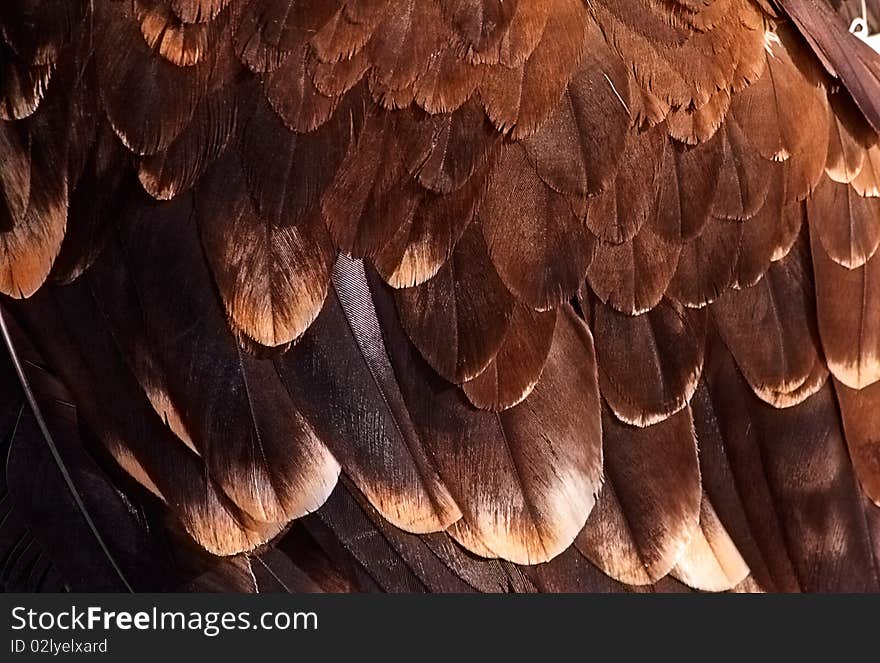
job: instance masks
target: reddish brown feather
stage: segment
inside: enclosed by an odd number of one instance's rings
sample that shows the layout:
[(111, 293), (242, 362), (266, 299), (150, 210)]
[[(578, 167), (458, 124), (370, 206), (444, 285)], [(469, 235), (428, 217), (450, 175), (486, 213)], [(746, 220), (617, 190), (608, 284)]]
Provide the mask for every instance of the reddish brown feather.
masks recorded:
[(682, 555), (698, 527), (702, 492), (692, 417), (689, 408), (651, 427), (638, 429), (621, 423), (603, 407), (603, 446), (605, 454), (606, 481), (596, 506), (576, 542), (578, 549), (606, 573), (622, 582), (635, 585), (650, 584), (670, 572)]
[(810, 385), (806, 392), (798, 390), (807, 383), (819, 358), (818, 332), (815, 325), (815, 308), (810, 266), (804, 239), (801, 244), (784, 259), (773, 264), (761, 280), (753, 286), (727, 292), (711, 305), (711, 312), (720, 334), (752, 388), (759, 397), (777, 407), (791, 406), (810, 396), (821, 387), (822, 382)]
[(166, 0), (134, 0), (133, 5), (139, 22), (142, 35), (149, 48), (174, 64), (183, 67), (193, 66), (204, 59), (210, 50), (210, 45), (217, 40), (223, 26), (213, 23), (185, 24), (175, 15)]
[(541, 29), (541, 37), (534, 49), (521, 64), (511, 67), (499, 65), (487, 72), (479, 88), (480, 96), (492, 121), (502, 133), (510, 133), (515, 140), (531, 135), (547, 120), (561, 97), (583, 54), (588, 45), (602, 39), (599, 29), (579, 0), (551, 0), (545, 4), (549, 7), (546, 23)]
[(609, 190), (592, 202), (585, 223), (595, 235), (605, 242), (617, 244), (631, 240), (639, 231), (649, 218), (658, 212), (658, 192), (664, 144), (668, 139), (663, 131), (658, 127), (642, 132), (628, 134), (625, 152), (621, 156), (616, 177)]
[(260, 213), (251, 202), (237, 156), (232, 154), (220, 161), (198, 191), (199, 226), (205, 252), (232, 325), (259, 344), (272, 347), (284, 345), (299, 337), (319, 314), (326, 295), (335, 254), (325, 227), (317, 211), (294, 222), (278, 224)]
[(697, 145), (705, 142), (714, 137), (727, 116), (731, 101), (731, 92), (725, 89), (714, 92), (708, 102), (698, 108), (677, 109), (670, 112), (666, 119), (670, 136), (688, 145)]
[(736, 96), (731, 109), (747, 139), (765, 159), (790, 162), (789, 200), (800, 199), (809, 193), (820, 177), (827, 158), (828, 110), (826, 97), (822, 87), (820, 71), (791, 30), (780, 27), (772, 47), (765, 55), (767, 63), (763, 76)]
[(527, 398), (538, 383), (551, 347), (557, 320), (557, 310), (537, 312), (519, 303), (513, 313), (501, 346), (489, 364), (478, 376), (462, 385), (463, 390), (471, 403), (478, 408), (496, 411), (502, 411), (517, 405)]
[(835, 387), (850, 457), (863, 490), (876, 505), (880, 506), (880, 382), (859, 390), (851, 389), (835, 380)]
[(516, 303), (496, 273), (489, 259), (482, 235), (477, 228), (470, 228), (460, 239), (452, 256), (435, 276), (422, 285), (397, 291), (395, 298), (403, 326), (428, 363), (442, 376), (451, 382), (462, 383), (472, 379), (484, 371), (501, 347)]
[(342, 162), (338, 172), (323, 195), (321, 202), (323, 214), (332, 238), (339, 249), (356, 257), (369, 256), (380, 250), (388, 239), (413, 212), (418, 202), (417, 184), (406, 182), (405, 148), (402, 142), (403, 126), (412, 126), (404, 113), (385, 113), (373, 111), (367, 114), (363, 131)]
[(371, 65), (364, 51), (359, 51), (353, 57), (330, 63), (319, 61), (314, 64), (312, 75), (313, 82), (317, 90), (322, 94), (329, 97), (334, 97), (345, 93), (360, 82)]
[(869, 386), (880, 379), (880, 286), (880, 257), (876, 254), (862, 266), (850, 270), (834, 262), (827, 254), (816, 232), (811, 228), (810, 234), (817, 304), (818, 324), (823, 348), (829, 369), (838, 380), (850, 388), (859, 389)]
[(618, 311), (631, 315), (641, 314), (655, 306), (661, 299), (674, 275), (681, 248), (680, 244), (664, 240), (652, 227), (646, 226), (630, 241), (617, 245), (599, 242), (587, 275), (587, 281), (599, 299)]
[(489, 188), (479, 214), (491, 258), (505, 284), (518, 299), (540, 311), (557, 305), (574, 295), (583, 279), (593, 253), (594, 240), (572, 210), (567, 199), (546, 186), (529, 162), (526, 150), (516, 143), (505, 149), (490, 180)]
[(594, 304), (592, 326), (595, 334), (601, 393), (618, 419), (639, 427), (651, 426), (678, 412), (686, 406), (695, 390), (702, 370), (706, 315), (703, 311), (690, 311), (666, 299), (650, 311), (637, 317), (618, 313), (598, 302)]
[(825, 177), (822, 183), (807, 202), (807, 214), (812, 232), (816, 233), (826, 253), (836, 262), (849, 269), (860, 267), (874, 255), (880, 242), (880, 199), (861, 197), (850, 185), (837, 183)]
[(502, 40), (508, 37), (513, 18), (519, 13), (534, 11), (528, 5), (537, 5), (541, 3), (497, 0), (439, 0), (439, 4), (446, 19), (460, 40), (466, 44), (470, 52), (470, 57), (477, 59), (485, 58), (494, 49), (498, 51)]

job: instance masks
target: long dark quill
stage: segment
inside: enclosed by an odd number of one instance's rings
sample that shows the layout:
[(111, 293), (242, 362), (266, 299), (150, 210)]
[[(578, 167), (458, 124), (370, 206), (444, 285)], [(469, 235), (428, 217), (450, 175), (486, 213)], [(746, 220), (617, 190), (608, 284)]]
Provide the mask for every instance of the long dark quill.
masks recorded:
[[(39, 432), (39, 437), (44, 444), (43, 451), (48, 451), (66, 490), (70, 504), (78, 515), (100, 553), (101, 560), (106, 563), (107, 569), (103, 578), (95, 579), (98, 585), (87, 588), (132, 592), (133, 588), (94, 520), (74, 477), (57, 445), (41, 406), (35, 394), (21, 358), (13, 341), (11, 332), (4, 313), (0, 310), (0, 331), (30, 410), (30, 416), (25, 412), (19, 422), (18, 434), (22, 432), (22, 427), (27, 425), (29, 416)], [(11, 441), (6, 471), (11, 474), (17, 466), (23, 465), (26, 460), (29, 464), (40, 457), (41, 450), (37, 448), (23, 449), (20, 445), (23, 437), (17, 434)], [(95, 563), (95, 559), (85, 563), (91, 568)], [(14, 488), (10, 486), (10, 497), (14, 497)], [(62, 562), (62, 566), (71, 566)], [(34, 487), (34, 482), (27, 482)]]

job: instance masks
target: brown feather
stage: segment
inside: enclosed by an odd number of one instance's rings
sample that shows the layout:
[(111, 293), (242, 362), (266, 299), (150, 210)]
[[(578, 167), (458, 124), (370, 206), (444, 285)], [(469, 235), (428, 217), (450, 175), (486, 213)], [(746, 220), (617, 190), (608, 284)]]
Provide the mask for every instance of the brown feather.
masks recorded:
[(706, 317), (703, 311), (689, 312), (675, 303), (665, 300), (648, 312), (634, 317), (618, 313), (598, 302), (594, 304), (592, 326), (595, 334), (600, 384), (603, 397), (617, 417), (628, 424), (643, 427), (662, 421), (685, 407), (696, 389), (702, 368)]
[(277, 69), (291, 52), (301, 51), (304, 44), (319, 30), (330, 22), (339, 5), (336, 0), (243, 0), (236, 11), (232, 33), (235, 52), (244, 64), (256, 72), (268, 72)]
[(479, 229), (472, 227), (460, 239), (452, 256), (435, 276), (422, 285), (397, 291), (395, 298), (403, 327), (428, 363), (442, 376), (448, 380), (459, 384), (472, 379), (484, 371), (503, 343), (516, 302), (505, 287), (488, 258), (485, 243)]
[(651, 216), (657, 213), (660, 169), (663, 164), (664, 143), (668, 140), (662, 130), (658, 127), (639, 133), (629, 133), (626, 148), (620, 160), (616, 177), (610, 189), (592, 202), (585, 223), (595, 235), (606, 243), (618, 244), (631, 240)]
[(857, 178), (861, 171), (866, 159), (866, 149), (876, 143), (877, 137), (860, 113), (849, 95), (838, 92), (830, 93), (828, 97), (832, 112), (829, 127), (828, 157), (826, 164), (826, 175), (836, 182), (848, 184)]
[(366, 49), (369, 58), (372, 63), (371, 82), (389, 90), (402, 90), (411, 87), (427, 68), (429, 59), (447, 39), (444, 23), (437, 3), (418, 0), (397, 0), (386, 4), (383, 19), (376, 27)]
[(733, 479), (748, 515), (751, 531), (772, 571), (774, 584), (789, 591), (870, 591), (878, 582), (871, 560), (874, 554), (863, 503), (843, 439), (840, 420), (831, 385), (827, 384), (812, 397), (795, 406), (780, 410), (758, 400), (742, 380), (729, 356), (715, 351), (714, 344), (706, 369), (715, 414), (723, 432), (722, 439), (709, 437), (713, 445), (722, 441), (733, 472)]
[(356, 90), (350, 91), (330, 120), (314, 131), (304, 134), (290, 132), (265, 99), (254, 94), (252, 90), (239, 93), (244, 109), (238, 109), (242, 117), (248, 117), (248, 103), (255, 105), (241, 131), (240, 153), (248, 187), (258, 212), (271, 223), (281, 226), (295, 223), (318, 213), (320, 199), (331, 183), (359, 130), (360, 99)]
[(719, 132), (723, 140), (724, 158), (718, 180), (713, 209), (713, 214), (724, 219), (747, 219), (753, 217), (765, 203), (774, 164), (762, 158), (755, 148), (750, 145), (735, 117), (730, 115)]
[(696, 442), (689, 407), (650, 428), (635, 428), (619, 422), (607, 408), (602, 408), (603, 441), (607, 478), (596, 506), (576, 542), (578, 549), (610, 576), (624, 583), (635, 585), (650, 584), (670, 572), (684, 553), (699, 525), (701, 491)]
[(30, 66), (17, 59), (14, 54), (9, 52), (4, 44), (0, 44), (0, 121), (7, 121), (23, 119), (30, 116), (37, 110), (45, 95), (52, 78), (54, 70), (54, 64)]
[(745, 580), (750, 572), (749, 568), (715, 511), (708, 497), (704, 492), (700, 509), (700, 525), (671, 573), (672, 576), (697, 590), (715, 592), (731, 590)]
[(258, 212), (250, 199), (236, 154), (231, 154), (218, 163), (197, 192), (198, 217), (203, 246), (231, 323), (254, 341), (269, 347), (281, 346), (299, 337), (317, 316), (324, 303), (335, 253), (319, 213), (282, 225), (276, 224)]
[(880, 259), (876, 254), (862, 266), (850, 270), (834, 262), (827, 254), (816, 232), (811, 228), (810, 235), (817, 304), (818, 324), (822, 345), (829, 369), (838, 380), (850, 388), (861, 389), (880, 380), (880, 303), (877, 298), (880, 293)]
[(455, 46), (450, 45), (431, 55), (425, 72), (417, 78), (413, 85), (414, 99), (419, 106), (431, 114), (454, 112), (470, 99), (482, 81), (485, 71), (484, 67), (471, 64), (462, 60)]
[(433, 277), (447, 261), (462, 234), (471, 223), (485, 193), (488, 168), (483, 167), (480, 172), (473, 175), (462, 189), (446, 195), (440, 195), (426, 190), (412, 180), (401, 188), (391, 191), (389, 204), (386, 210), (386, 217), (390, 222), (394, 213), (402, 214), (402, 221), (393, 235), (384, 237), (386, 243), (372, 258), (373, 264), (388, 284), (397, 288), (415, 286)]
[(674, 276), (669, 284), (667, 295), (672, 299), (686, 306), (693, 307), (701, 307), (716, 300), (733, 284), (743, 229), (742, 223), (713, 217), (708, 223), (700, 235), (683, 246)]
[(594, 240), (572, 210), (568, 200), (545, 185), (531, 165), (526, 152), (519, 144), (513, 144), (505, 149), (491, 177), (488, 192), (478, 214), (480, 218), (491, 258), (502, 280), (518, 299), (540, 311), (555, 306), (574, 295), (583, 279), (593, 253)]
[[(601, 460), (599, 406), (592, 339), (587, 328), (567, 306), (556, 325), (553, 343), (540, 382), (525, 401), (502, 413), (479, 412), (465, 402), (459, 389), (437, 379), (426, 385), (404, 385), (404, 397), (415, 415), (428, 451), (437, 462), (439, 473), (463, 512), (463, 520), (449, 532), (474, 553), (530, 564), (550, 559), (570, 545), (588, 516), (601, 480)], [(399, 353), (391, 359), (400, 375), (419, 375), (413, 356)], [(391, 327), (384, 328), (392, 348), (397, 347)]]
[(479, 88), (480, 96), (492, 121), (502, 133), (510, 133), (515, 140), (532, 134), (545, 123), (562, 96), (571, 77), (577, 69), (580, 59), (588, 44), (602, 38), (599, 29), (579, 0), (549, 0), (546, 23), (541, 29), (539, 42), (522, 63), (512, 67), (497, 65), (488, 72)]
[(818, 332), (815, 325), (815, 308), (809, 261), (804, 238), (801, 245), (782, 260), (773, 264), (757, 285), (727, 292), (711, 305), (711, 313), (721, 336), (735, 358), (740, 369), (758, 396), (776, 407), (790, 406), (806, 398), (820, 388), (822, 383), (812, 385), (813, 389), (798, 393), (799, 399), (793, 402), (779, 398), (779, 394), (790, 394), (797, 391), (808, 381), (819, 358)]
[(436, 193), (448, 194), (461, 189), (490, 156), (500, 139), (478, 103), (471, 101), (452, 113), (426, 117), (417, 124), (418, 136), (407, 160), (410, 171), (415, 175), (422, 186)]
[(631, 241), (616, 245), (601, 242), (597, 244), (596, 252), (587, 274), (587, 281), (600, 300), (616, 310), (629, 315), (638, 315), (651, 309), (661, 300), (674, 275), (682, 249), (680, 244), (663, 239), (652, 227), (645, 226)]
[(2, 170), (3, 197), (9, 220), (7, 229), (0, 231), (0, 292), (15, 298), (29, 297), (43, 284), (60, 249), (65, 232), (68, 204), (68, 191), (65, 116), (49, 106), (44, 106), (40, 113), (29, 119), (25, 125), (0, 122), (0, 146), (4, 151)]
[(301, 133), (313, 131), (326, 122), (336, 109), (340, 98), (326, 96), (317, 89), (311, 75), (313, 59), (308, 44), (303, 44), (285, 58), (279, 67), (266, 75), (264, 81), (264, 90), (269, 103), (290, 131)]
[(834, 384), (840, 409), (846, 441), (855, 472), (865, 493), (876, 505), (880, 506), (880, 384), (876, 383), (861, 390), (850, 389), (836, 380)]
[(766, 54), (767, 64), (763, 76), (735, 97), (731, 109), (747, 139), (765, 159), (784, 162), (787, 181), (787, 201), (800, 200), (810, 193), (822, 176), (827, 158), (827, 143), (829, 116), (827, 99), (824, 91), (821, 71), (791, 29), (779, 25), (771, 47)]
[(138, 171), (138, 176), (143, 187), (153, 197), (160, 200), (168, 200), (194, 186), (211, 164), (222, 155), (235, 131), (237, 120), (236, 106), (230, 98), (231, 91), (221, 91), (206, 96), (200, 103), (190, 124), (170, 145), (167, 150), (141, 159)]
[(837, 183), (825, 177), (823, 182), (807, 201), (807, 214), (811, 229), (818, 237), (824, 250), (831, 259), (849, 269), (860, 267), (874, 255), (880, 242), (880, 199), (861, 197), (850, 185)]
[[(51, 352), (48, 359), (61, 367), (63, 380), (75, 391), (83, 417), (116, 462), (136, 481), (159, 498), (197, 543), (212, 554), (227, 555), (253, 549), (269, 540), (279, 532), (280, 526), (260, 527), (246, 517), (224, 494), (208, 474), (205, 463), (178, 440), (151, 408), (126, 365), (126, 360), (94, 302), (81, 281), (65, 291), (66, 295), (60, 300), (47, 290), (40, 292), (30, 303), (25, 313), (32, 337)], [(129, 405), (124, 410), (112, 405), (121, 401)]]
[[(150, 348), (165, 373), (169, 391), (211, 475), (225, 494), (257, 523), (284, 523), (319, 508), (335, 485), (339, 466), (287, 394), (270, 360), (259, 359), (243, 351), (228, 328), (205, 261), (193, 215), (192, 195), (187, 194), (167, 203), (157, 203), (142, 195), (118, 225), (124, 260), (115, 260), (114, 268), (127, 271), (137, 291)], [(158, 255), (164, 270), (158, 272), (150, 267)], [(167, 312), (163, 316), (147, 315), (158, 306)]]
[(781, 169), (776, 169), (773, 173), (765, 203), (755, 216), (745, 221), (743, 225), (738, 257), (735, 269), (735, 286), (743, 288), (756, 284), (770, 266), (771, 262), (783, 259), (789, 252), (800, 234), (805, 214), (805, 203), (799, 202), (785, 203), (785, 176)]
[(867, 197), (880, 197), (880, 144), (875, 144), (867, 149), (861, 172), (856, 177), (851, 183), (852, 187), (856, 190), (859, 195)]
[(185, 23), (196, 23), (203, 22), (214, 19), (232, 0), (171, 0), (171, 7), (175, 14)]
[(217, 41), (221, 26), (213, 22), (208, 23), (188, 24), (181, 21), (172, 11), (166, 0), (134, 0), (133, 4), (136, 16), (140, 24), (141, 33), (149, 48), (179, 67), (193, 66), (204, 59), (210, 50), (210, 44)]
[(659, 172), (660, 183), (656, 209), (657, 217), (656, 224), (657, 233), (669, 241), (678, 243), (690, 240), (699, 235), (710, 217), (716, 193), (716, 188), (724, 154), (722, 139), (717, 135), (695, 147), (688, 147), (674, 141), (664, 141), (663, 156)]
[[(563, 96), (545, 125), (537, 133), (522, 140), (527, 152), (536, 165), (539, 175), (551, 188), (565, 195), (583, 198), (602, 192), (611, 185), (618, 170), (621, 154), (624, 150), (631, 117), (628, 75), (623, 63), (609, 48), (600, 34), (590, 32), (590, 40), (579, 68), (570, 81)], [(640, 165), (631, 158), (623, 167), (634, 168)]]
[(470, 402), (478, 408), (501, 412), (517, 405), (530, 395), (539, 380), (552, 345), (558, 312), (554, 309), (543, 312), (537, 312), (519, 303), (514, 310), (501, 346), (487, 367), (476, 377), (461, 386)]

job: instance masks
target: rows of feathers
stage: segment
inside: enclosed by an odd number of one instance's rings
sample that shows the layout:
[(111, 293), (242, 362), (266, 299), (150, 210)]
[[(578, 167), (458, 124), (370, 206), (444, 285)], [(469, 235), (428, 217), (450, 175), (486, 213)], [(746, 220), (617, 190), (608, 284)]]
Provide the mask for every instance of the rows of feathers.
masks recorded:
[[(555, 590), (687, 586), (702, 590), (873, 590), (880, 588), (880, 157), (876, 54), (847, 34), (844, 20), (818, 0), (28, 0), (0, 6), (0, 293), (24, 363), (79, 467), (106, 489), (117, 549), (120, 530), (140, 541), (129, 498), (104, 482), (77, 447), (88, 436), (134, 486), (166, 511), (164, 526), (236, 566), (278, 551), (285, 536), (307, 537), (336, 562), (337, 572), (316, 571), (328, 587)], [(9, 452), (4, 508), (39, 478)], [(12, 446), (27, 417), (11, 397), (0, 430)]]

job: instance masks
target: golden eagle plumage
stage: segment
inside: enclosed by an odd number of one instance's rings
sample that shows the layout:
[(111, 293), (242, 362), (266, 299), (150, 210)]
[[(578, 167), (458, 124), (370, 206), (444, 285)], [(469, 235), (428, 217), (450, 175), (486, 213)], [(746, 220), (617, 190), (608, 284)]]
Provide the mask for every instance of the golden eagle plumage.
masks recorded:
[(25, 0), (0, 7), (0, 306), (11, 357), (0, 366), (0, 438), (7, 455), (0, 519), (0, 581), (8, 588), (461, 591), (877, 591), (880, 583), (880, 56), (846, 29), (855, 5), (816, 0)]

